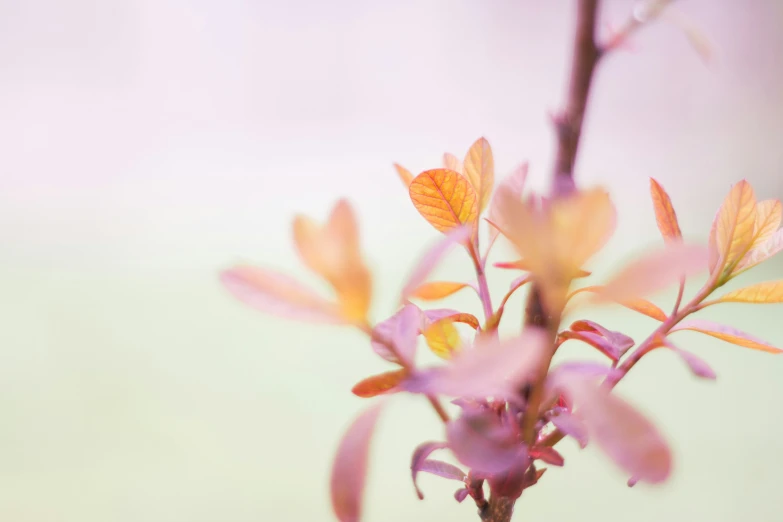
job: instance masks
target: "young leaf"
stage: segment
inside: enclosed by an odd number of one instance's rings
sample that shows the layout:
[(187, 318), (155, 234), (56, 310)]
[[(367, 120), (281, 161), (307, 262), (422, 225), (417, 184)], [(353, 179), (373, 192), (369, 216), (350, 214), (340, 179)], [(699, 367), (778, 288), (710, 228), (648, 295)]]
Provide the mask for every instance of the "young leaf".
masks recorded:
[(419, 469), (420, 472), (426, 472), (445, 478), (459, 481), (463, 481), (466, 477), (466, 473), (454, 465), (441, 461), (430, 459), (423, 461)]
[(419, 212), (433, 227), (442, 232), (448, 232), (461, 225), (475, 224), (478, 213), (478, 206), (476, 193), (468, 180), (457, 172), (446, 169), (431, 169), (423, 172), (414, 178), (409, 187), (410, 198)]
[(374, 351), (383, 358), (391, 362), (397, 363), (401, 363), (401, 359), (397, 356), (397, 348), (394, 344), (394, 337), (399, 327), (399, 325), (406, 307), (404, 307), (399, 310), (391, 317), (379, 323), (373, 328), (371, 340), (371, 344)]
[(442, 299), (449, 296), (470, 285), (466, 283), (453, 282), (447, 281), (438, 281), (434, 282), (423, 283), (411, 293), (410, 298), (415, 298), (427, 301), (433, 301)]
[(783, 280), (779, 281), (763, 282), (729, 292), (713, 302), (763, 303), (783, 303)]
[(401, 301), (403, 302), (410, 298), (418, 287), (423, 283), (442, 258), (456, 245), (468, 241), (472, 232), (472, 228), (461, 226), (448, 232), (446, 236), (433, 245), (420, 259), (416, 266), (409, 277), (403, 289)]
[(568, 330), (561, 332), (558, 337), (564, 341), (570, 339), (574, 339), (582, 341), (594, 347), (616, 362), (629, 349), (634, 345), (633, 339), (619, 332), (615, 332), (604, 328), (596, 323), (589, 321), (584, 320), (574, 322)]
[(707, 363), (692, 353), (682, 350), (677, 347), (667, 339), (663, 344), (676, 353), (687, 365), (693, 374), (701, 378), (715, 380), (716, 378), (716, 374)]
[(542, 288), (544, 301), (549, 309), (558, 310), (565, 304), (562, 300), (572, 279), (580, 275), (582, 265), (604, 245), (614, 230), (615, 222), (615, 211), (607, 193), (600, 189), (576, 192), (565, 198), (553, 200), (540, 209), (529, 203), (520, 202), (515, 195), (499, 186), (496, 206), (499, 216), (498, 226), (514, 245), (530, 268), (531, 273)]
[(322, 298), (287, 275), (270, 270), (250, 266), (240, 265), (224, 271), (220, 274), (220, 279), (225, 288), (239, 300), (248, 305), (261, 311), (287, 318), (322, 323), (341, 323), (345, 321), (336, 305)]
[[(732, 272), (732, 278), (754, 266), (776, 252), (774, 238), (777, 232), (779, 241), (783, 237), (778, 229), (783, 218), (783, 206), (779, 200), (763, 200), (756, 205), (756, 215), (754, 224), (753, 239), (748, 251), (739, 262)], [(778, 252), (783, 246), (783, 241), (778, 246)]]
[(372, 291), (372, 280), (369, 271), (363, 262), (360, 250), (358, 227), (352, 208), (346, 200), (341, 199), (334, 207), (325, 225), (321, 226), (305, 216), (299, 215), (294, 219), (293, 226), (294, 240), (299, 254), (306, 266), (329, 282), (336, 292), (341, 306), (341, 311), (349, 322), (364, 322), (370, 306)]
[(608, 301), (623, 302), (638, 298), (662, 289), (677, 282), (684, 276), (694, 275), (707, 267), (707, 251), (705, 247), (698, 245), (687, 245), (680, 243), (671, 243), (664, 248), (647, 254), (633, 261), (617, 274), (605, 285), (596, 291), (599, 300)]
[(454, 496), (457, 502), (459, 503), (463, 502), (470, 492), (467, 488), (460, 488), (455, 492)]
[(433, 323), (444, 319), (448, 319), (453, 322), (457, 322), (467, 324), (475, 329), (479, 328), (480, 324), (477, 318), (471, 314), (452, 309), (431, 309), (423, 312), (423, 316), (424, 320), (423, 325), (423, 329), (425, 329)]
[(753, 247), (743, 258), (731, 274), (737, 275), (753, 267), (775, 255), (783, 250), (783, 229), (779, 229), (762, 244)]
[(452, 358), (454, 354), (460, 350), (461, 339), (459, 333), (450, 318), (444, 318), (433, 323), (424, 331), (424, 335), (429, 348), (434, 354), (441, 358), (448, 360)]
[(481, 213), (489, 204), (494, 182), (494, 161), (492, 151), (489, 142), (483, 137), (477, 140), (470, 148), (464, 160), (464, 169), (465, 175), (472, 185), (476, 193), (479, 206), (478, 212)]
[(413, 175), (407, 169), (396, 163), (395, 162), (394, 167), (400, 179), (405, 187), (409, 187), (413, 179)]
[(566, 435), (573, 437), (578, 443), (583, 450), (588, 443), (589, 439), (587, 428), (583, 421), (579, 418), (567, 412), (562, 412), (558, 415), (550, 418), (550, 420), (557, 429)]
[(777, 348), (762, 340), (734, 328), (709, 321), (700, 319), (691, 319), (682, 322), (671, 330), (672, 333), (676, 331), (687, 330), (697, 331), (739, 346), (771, 353), (781, 353), (783, 350)]
[(564, 466), (564, 457), (552, 447), (544, 446), (539, 446), (531, 449), (529, 455), (531, 458), (540, 460), (548, 464), (555, 466)]
[(448, 447), (447, 443), (437, 442), (426, 442), (419, 445), (414, 451), (411, 462), (411, 471), (412, 479), (417, 495), (421, 501), (425, 498), (419, 487), (417, 481), (417, 477), (418, 473), (421, 469), (422, 465), (434, 451)]
[(520, 441), (513, 428), (508, 424), (501, 424), (497, 416), (490, 412), (484, 411), (479, 413), (464, 414), (459, 418), (448, 423), (446, 428), (449, 447), (460, 462), (471, 468), (472, 473), (487, 476), (500, 473), (520, 465), (526, 461), (528, 456), (526, 448)]
[(676, 214), (669, 196), (660, 184), (654, 179), (650, 177), (650, 190), (655, 212), (657, 224), (660, 231), (666, 241), (678, 240), (682, 240), (682, 234), (678, 222)]
[(443, 157), (443, 165), (445, 169), (451, 170), (464, 175), (464, 170), (463, 163), (457, 157), (450, 153), (445, 153)]
[[(661, 309), (651, 302), (641, 298), (636, 298), (632, 299), (628, 299), (622, 302), (618, 302), (617, 304), (662, 322), (666, 320), (667, 318), (666, 314)], [(598, 286), (589, 286), (580, 288), (572, 292), (568, 299), (581, 292), (599, 293), (602, 287)]]
[(591, 437), (606, 454), (625, 472), (647, 482), (658, 483), (665, 481), (670, 476), (672, 460), (671, 451), (661, 435), (652, 423), (629, 404), (604, 388), (584, 379), (572, 378), (563, 381), (568, 394), (574, 401)]
[(570, 329), (576, 332), (589, 332), (597, 334), (601, 336), (614, 346), (621, 355), (623, 354), (635, 344), (633, 339), (623, 333), (609, 330), (592, 321), (584, 320), (580, 320), (571, 324)]
[(733, 267), (747, 252), (753, 241), (753, 235), (756, 218), (756, 202), (754, 192), (747, 180), (743, 180), (733, 186), (720, 209), (717, 221), (714, 238), (716, 250), (720, 259), (717, 269), (722, 270), (726, 267)]
[(414, 393), (443, 394), (458, 397), (483, 397), (490, 396), (501, 397), (512, 396), (517, 393), (519, 387), (538, 367), (540, 361), (547, 348), (547, 335), (543, 330), (535, 327), (526, 327), (521, 334), (516, 337), (502, 341), (494, 337), (478, 337), (470, 349), (465, 348), (446, 365), (428, 371), (415, 374), (404, 383), (407, 390)]
[(413, 304), (408, 304), (402, 310), (398, 321), (392, 335), (392, 341), (396, 349), (396, 353), (404, 363), (412, 365), (417, 345), (417, 338), (421, 331), (422, 317), (421, 310)]
[(765, 200), (757, 203), (757, 208), (756, 217), (754, 225), (754, 240), (751, 248), (754, 248), (765, 243), (779, 228), (783, 219), (783, 206), (779, 200)]
[(492, 224), (500, 222), (497, 198), (497, 192), (502, 191), (521, 202), (529, 167), (528, 163), (523, 163), (513, 172), (501, 181), (491, 200), (489, 208), (487, 221), (490, 225), (489, 230), (489, 240), (485, 255), (485, 260), (488, 255), (491, 248), (500, 233), (500, 229)]
[(407, 369), (400, 369), (386, 372), (369, 377), (356, 384), (352, 389), (352, 393), (363, 398), (371, 398), (388, 392), (395, 389), (399, 384), (407, 375)]
[(340, 443), (333, 464), (331, 474), (331, 498), (333, 510), (340, 522), (359, 522), (362, 510), (362, 501), (367, 473), (370, 443), (383, 402), (379, 402), (361, 413), (347, 430)]

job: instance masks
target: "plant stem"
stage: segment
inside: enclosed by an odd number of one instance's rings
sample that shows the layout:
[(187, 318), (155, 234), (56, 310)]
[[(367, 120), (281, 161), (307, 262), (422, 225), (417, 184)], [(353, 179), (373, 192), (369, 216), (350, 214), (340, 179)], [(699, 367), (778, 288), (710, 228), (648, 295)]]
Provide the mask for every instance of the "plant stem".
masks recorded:
[[(579, 0), (568, 91), (564, 110), (554, 118), (557, 141), (557, 149), (553, 169), (552, 196), (559, 199), (574, 190), (573, 173), (586, 107), (594, 70), (600, 56), (595, 37), (599, 0)], [(539, 369), (531, 388), (522, 422), (523, 437), (528, 444), (532, 444), (536, 436), (535, 431), (539, 408), (544, 395), (544, 384), (555, 349), (555, 341), (560, 319), (560, 313), (551, 316), (545, 311), (540, 288), (535, 282), (529, 295), (525, 310), (524, 325), (543, 327), (550, 333), (552, 350)], [(486, 511), (487, 515), (482, 514), (482, 522), (510, 522), (516, 499), (492, 495)]]
[(471, 244), (469, 252), (474, 263), (479, 291), (479, 296), (482, 303), (485, 319), (488, 321), (493, 314), (493, 309), (487, 281), (483, 263), (478, 253), (479, 252), (477, 244), (478, 240), (476, 240), (476, 245)]

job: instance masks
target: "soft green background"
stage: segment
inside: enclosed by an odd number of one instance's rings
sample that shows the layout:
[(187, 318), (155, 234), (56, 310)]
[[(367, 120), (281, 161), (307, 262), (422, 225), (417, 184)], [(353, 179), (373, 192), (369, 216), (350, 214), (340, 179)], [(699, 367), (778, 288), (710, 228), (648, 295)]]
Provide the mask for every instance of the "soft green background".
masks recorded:
[[(11, 522), (96, 522), (329, 521), (328, 476), (333, 452), (350, 419), (366, 404), (348, 392), (355, 381), (384, 368), (359, 332), (295, 324), (259, 315), (233, 301), (217, 283), (216, 272), (240, 259), (278, 268), (318, 285), (296, 260), (290, 240), (290, 218), (301, 210), (321, 220), (338, 197), (348, 196), (361, 218), (364, 249), (376, 277), (375, 319), (391, 314), (402, 282), (420, 253), (439, 236), (414, 211), (390, 164), (397, 160), (416, 172), (437, 164), (446, 149), (460, 154), (481, 134), (495, 148), (498, 176), (529, 159), (533, 187), (546, 186), (553, 139), (545, 114), (558, 106), (563, 90), (574, 1), (479, 0), (379, 1), (114, 0), (0, 0), (0, 473), (0, 520)], [(783, 197), (783, 4), (777, 0), (682, 0), (681, 9), (711, 37), (716, 53), (711, 65), (702, 64), (677, 28), (664, 22), (637, 34), (634, 53), (614, 54), (598, 72), (578, 166), (580, 183), (610, 185), (621, 216), (617, 233), (600, 259), (606, 272), (659, 241), (648, 196), (647, 176), (655, 176), (671, 192), (687, 239), (705, 242), (711, 219), (731, 184), (745, 176), (761, 198)], [(623, 477), (592, 447), (580, 452), (570, 440), (562, 444), (568, 467), (553, 470), (522, 501), (518, 520), (691, 521), (781, 520), (783, 359), (685, 332), (677, 342), (710, 362), (719, 375), (717, 383), (698, 381), (669, 353), (655, 353), (617, 390), (656, 420), (677, 454), (674, 478), (666, 486), (627, 488)], [(417, 501), (409, 480), (409, 455), (418, 442), (442, 437), (442, 428), (424, 402), (399, 396), (382, 418), (374, 448), (365, 519), (371, 522), (477, 520), (474, 506), (453, 502), (454, 483), (424, 476), (425, 502)], [(724, 305), (704, 314), (783, 345), (783, 307)], [(591, 317), (642, 340), (655, 324), (622, 309), (595, 310)], [(455, 252), (436, 276), (468, 278), (471, 265)], [(783, 259), (778, 259), (733, 285), (783, 277)], [(619, 26), (633, 5), (629, 1), (606, 2), (604, 21)], [(466, 292), (445, 303), (480, 312), (473, 296)], [(490, 282), (497, 301), (512, 275), (493, 273)], [(510, 330), (522, 313), (519, 296), (506, 312)], [(592, 355), (587, 348), (568, 344), (564, 356)], [(498, 245), (496, 261), (510, 257), (508, 246)], [(672, 291), (655, 298), (670, 307)]]

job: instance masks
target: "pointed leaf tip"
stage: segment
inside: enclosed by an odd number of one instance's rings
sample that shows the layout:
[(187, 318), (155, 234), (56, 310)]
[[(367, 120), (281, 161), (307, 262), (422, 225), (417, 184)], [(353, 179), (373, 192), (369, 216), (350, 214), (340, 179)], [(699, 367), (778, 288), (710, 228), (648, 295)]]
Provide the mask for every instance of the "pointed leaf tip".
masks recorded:
[(476, 193), (479, 207), (477, 212), (481, 213), (489, 204), (494, 183), (494, 161), (491, 147), (488, 141), (482, 137), (475, 141), (470, 148), (463, 163), (465, 176), (470, 182)]
[(409, 187), (413, 179), (413, 176), (410, 171), (395, 162), (393, 165), (401, 181), (405, 187)]
[(340, 522), (359, 522), (361, 518), (364, 491), (367, 473), (371, 438), (384, 402), (379, 402), (366, 410), (357, 417), (345, 433), (340, 443), (332, 466), (330, 491), (333, 511)]
[(676, 214), (669, 196), (663, 188), (654, 178), (650, 178), (650, 191), (653, 202), (656, 219), (659, 230), (666, 241), (682, 240), (682, 234), (678, 222)]
[(317, 323), (344, 323), (345, 319), (341, 315), (337, 305), (326, 300), (294, 279), (282, 273), (267, 269), (244, 265), (240, 265), (224, 271), (220, 274), (220, 280), (224, 287), (237, 299), (247, 305), (260, 311), (288, 319), (307, 321)]
[(421, 501), (424, 499), (424, 495), (418, 485), (417, 478), (418, 474), (422, 469), (423, 464), (434, 451), (449, 447), (445, 442), (430, 442), (421, 443), (414, 451), (411, 460), (411, 473), (412, 479), (417, 495)]
[(743, 347), (775, 354), (783, 352), (780, 348), (773, 346), (767, 342), (735, 328), (710, 321), (701, 319), (690, 319), (680, 323), (670, 331), (672, 332), (686, 330), (696, 331), (725, 341)]
[(359, 397), (366, 398), (371, 398), (394, 390), (400, 384), (407, 374), (407, 370), (403, 369), (398, 369), (371, 376), (357, 383), (352, 389), (352, 393)]

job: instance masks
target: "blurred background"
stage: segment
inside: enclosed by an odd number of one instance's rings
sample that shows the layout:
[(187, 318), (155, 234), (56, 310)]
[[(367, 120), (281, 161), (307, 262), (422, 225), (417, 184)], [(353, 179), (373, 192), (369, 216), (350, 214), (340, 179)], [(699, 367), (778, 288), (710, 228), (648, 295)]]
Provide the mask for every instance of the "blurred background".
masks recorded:
[[(564, 94), (575, 0), (548, 2), (525, 0), (332, 1), (200, 0), (0, 0), (0, 520), (11, 522), (92, 522), (331, 521), (327, 482), (333, 453), (347, 424), (367, 403), (349, 393), (355, 381), (386, 368), (359, 331), (321, 326), (304, 326), (264, 316), (235, 302), (217, 282), (218, 271), (240, 260), (277, 268), (319, 286), (296, 258), (290, 235), (290, 219), (299, 211), (322, 221), (337, 198), (347, 196), (360, 216), (363, 247), (376, 279), (374, 318), (390, 316), (403, 281), (417, 258), (439, 235), (415, 211), (391, 166), (395, 161), (416, 172), (439, 165), (443, 151), (462, 156), (477, 137), (486, 136), (494, 148), (498, 178), (530, 160), (532, 186), (547, 187), (554, 144), (546, 113), (557, 108)], [(597, 74), (577, 167), (580, 184), (610, 186), (620, 214), (618, 232), (596, 262), (599, 278), (660, 241), (648, 193), (648, 176), (655, 176), (671, 194), (686, 238), (705, 243), (713, 216), (732, 183), (746, 177), (761, 198), (783, 198), (783, 3), (777, 0), (681, 0), (676, 7), (710, 38), (714, 56), (705, 65), (677, 26), (662, 20), (634, 35), (633, 50), (610, 55)], [(783, 520), (779, 499), (783, 458), (783, 357), (756, 352), (696, 334), (680, 333), (678, 344), (707, 360), (718, 373), (718, 382), (699, 381), (670, 353), (653, 353), (617, 390), (655, 420), (675, 448), (676, 473), (666, 486), (626, 488), (624, 477), (594, 448), (562, 443), (568, 467), (551, 471), (519, 504), (517, 520)], [(443, 438), (442, 426), (424, 401), (399, 396), (383, 416), (374, 442), (365, 513), (367, 521), (477, 521), (474, 505), (454, 502), (455, 483), (423, 476), (425, 502), (418, 501), (409, 480), (409, 455), (418, 442)], [(783, 346), (783, 305), (720, 305), (704, 315)], [(653, 321), (610, 306), (588, 315), (641, 341), (655, 326)], [(626, 21), (634, 1), (604, 1), (601, 33)], [(783, 277), (783, 257), (731, 282), (732, 287)], [(471, 263), (455, 251), (433, 277), (468, 280)], [(475, 296), (464, 292), (442, 303), (479, 313)], [(512, 332), (522, 314), (519, 295), (507, 309), (504, 329)], [(498, 300), (514, 274), (491, 273), (490, 287)], [(564, 357), (592, 356), (587, 347), (571, 342), (562, 349)], [(494, 260), (510, 260), (511, 248), (498, 243)], [(670, 308), (674, 290), (654, 296), (657, 303)]]

